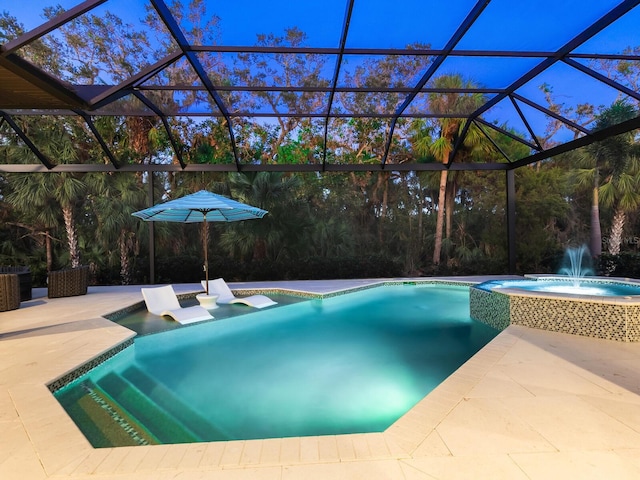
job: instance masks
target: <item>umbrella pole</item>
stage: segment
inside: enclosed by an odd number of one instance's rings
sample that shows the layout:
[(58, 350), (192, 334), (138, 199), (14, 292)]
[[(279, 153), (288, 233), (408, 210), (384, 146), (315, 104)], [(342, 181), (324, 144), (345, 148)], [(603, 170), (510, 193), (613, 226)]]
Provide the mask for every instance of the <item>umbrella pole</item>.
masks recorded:
[(209, 287), (208, 280), (209, 282), (208, 265), (208, 227), (206, 217), (206, 212), (202, 215), (204, 215), (204, 220), (203, 224), (204, 228), (204, 259), (205, 281), (206, 279), (205, 287), (205, 291), (206, 295), (209, 295)]

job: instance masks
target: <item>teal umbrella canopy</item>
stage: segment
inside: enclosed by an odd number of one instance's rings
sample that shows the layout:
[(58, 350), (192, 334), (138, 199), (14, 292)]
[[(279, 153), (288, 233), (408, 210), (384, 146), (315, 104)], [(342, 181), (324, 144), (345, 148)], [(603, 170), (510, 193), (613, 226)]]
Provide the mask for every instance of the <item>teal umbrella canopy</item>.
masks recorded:
[(146, 221), (163, 221), (185, 223), (214, 222), (229, 222), (260, 218), (269, 212), (259, 208), (241, 203), (224, 196), (201, 190), (201, 191), (176, 199), (162, 203), (131, 214)]
[(204, 269), (206, 277), (206, 292), (208, 295), (208, 262), (207, 249), (208, 243), (206, 222), (231, 222), (261, 218), (269, 212), (237, 201), (224, 196), (201, 190), (201, 191), (176, 199), (162, 203), (131, 214), (146, 221), (160, 221), (184, 223), (205, 223), (204, 232)]

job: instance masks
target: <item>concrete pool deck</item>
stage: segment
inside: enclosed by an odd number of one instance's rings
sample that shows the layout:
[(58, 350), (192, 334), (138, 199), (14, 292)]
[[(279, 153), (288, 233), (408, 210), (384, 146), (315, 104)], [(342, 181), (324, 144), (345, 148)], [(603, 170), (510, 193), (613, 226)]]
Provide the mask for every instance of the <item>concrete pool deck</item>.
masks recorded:
[[(22, 303), (19, 310), (0, 313), (0, 476), (3, 480), (74, 479), (150, 479), (309, 480), (360, 479), (364, 480), (481, 479), (640, 479), (640, 343), (625, 343), (510, 326), (384, 433), (93, 449), (46, 387), (49, 383), (132, 336), (133, 332), (101, 316), (142, 300), (139, 287), (90, 287), (86, 296), (48, 299), (44, 289), (34, 289), (34, 299)], [(370, 284), (376, 281), (359, 280), (230, 284), (234, 288), (278, 288), (323, 293)], [(195, 292), (200, 289), (195, 285), (174, 285), (177, 293)], [(457, 280), (480, 281), (466, 276)]]

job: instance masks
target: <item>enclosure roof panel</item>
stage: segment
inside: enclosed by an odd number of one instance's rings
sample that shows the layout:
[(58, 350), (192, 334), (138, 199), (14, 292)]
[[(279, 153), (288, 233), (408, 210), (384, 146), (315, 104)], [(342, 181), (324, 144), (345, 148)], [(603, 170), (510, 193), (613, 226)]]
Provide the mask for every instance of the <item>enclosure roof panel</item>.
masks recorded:
[[(155, 116), (163, 121), (171, 138), (171, 117), (190, 118), (199, 123), (207, 119), (227, 125), (226, 136), (234, 162), (225, 162), (223, 168), (240, 169), (253, 161), (243, 161), (236, 143), (247, 144), (241, 129), (246, 122), (257, 122), (274, 131), (291, 121), (315, 131), (314, 158), (326, 169), (332, 129), (372, 120), (385, 135), (371, 168), (400, 168), (392, 162), (394, 144), (417, 118), (436, 124), (452, 118), (460, 119), (461, 131), (456, 144), (460, 145), (469, 129), (481, 126), (488, 135), (506, 135), (526, 147), (527, 154), (495, 168), (511, 168), (560, 153), (640, 126), (640, 118), (630, 119), (601, 132), (593, 132), (596, 114), (619, 99), (638, 107), (640, 101), (638, 74), (624, 75), (625, 69), (640, 70), (640, 47), (636, 28), (640, 19), (640, 0), (602, 0), (596, 1), (506, 0), (409, 0), (401, 2), (340, 0), (308, 2), (240, 0), (236, 2), (151, 0), (58, 0), (54, 2), (12, 2), (4, 6), (0, 21), (0, 122), (14, 128), (17, 115), (78, 115), (85, 119), (103, 116)], [(458, 160), (456, 148), (440, 168), (450, 168)], [(172, 145), (187, 149), (175, 136)], [(418, 170), (420, 162), (407, 162)], [(30, 134), (16, 131), (21, 138)]]

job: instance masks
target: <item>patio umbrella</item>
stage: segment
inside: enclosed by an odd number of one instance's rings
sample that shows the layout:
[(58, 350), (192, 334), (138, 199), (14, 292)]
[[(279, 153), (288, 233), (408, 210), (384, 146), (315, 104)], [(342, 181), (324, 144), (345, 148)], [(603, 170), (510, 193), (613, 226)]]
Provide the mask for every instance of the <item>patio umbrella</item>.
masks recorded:
[(132, 214), (146, 221), (163, 221), (185, 223), (204, 223), (204, 267), (206, 279), (206, 294), (208, 295), (208, 251), (207, 222), (232, 222), (251, 219), (261, 218), (268, 212), (259, 208), (238, 202), (227, 197), (209, 192), (205, 190), (200, 191), (183, 197), (150, 207)]

